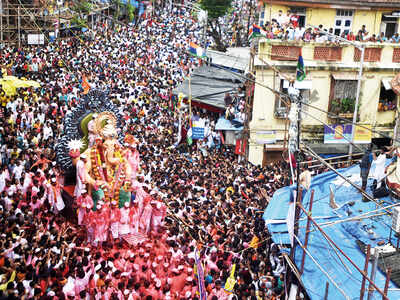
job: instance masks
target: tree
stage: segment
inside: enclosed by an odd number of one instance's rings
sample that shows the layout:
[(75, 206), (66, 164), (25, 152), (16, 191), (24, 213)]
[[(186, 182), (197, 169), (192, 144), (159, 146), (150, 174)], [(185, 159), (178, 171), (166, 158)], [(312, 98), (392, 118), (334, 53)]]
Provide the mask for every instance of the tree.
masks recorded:
[(128, 2), (126, 7), (127, 13), (127, 18), (129, 23), (133, 21), (134, 19), (135, 7), (129, 2)]
[(75, 13), (71, 21), (74, 25), (75, 24), (80, 27), (88, 27), (87, 22), (87, 15), (89, 15), (93, 7), (92, 3), (91, 3), (87, 1), (74, 1), (72, 6), (71, 9)]
[(200, 0), (199, 4), (202, 9), (207, 11), (208, 15), (208, 21), (209, 31), (216, 45), (216, 49), (219, 51), (226, 52), (226, 45), (222, 42), (222, 38), (221, 25), (219, 21), (219, 18), (224, 16), (231, 8), (231, 4), (232, 0)]
[(111, 3), (114, 8), (114, 18), (115, 20), (119, 20), (119, 18), (121, 15), (121, 11), (124, 5), (121, 0), (112, 0)]

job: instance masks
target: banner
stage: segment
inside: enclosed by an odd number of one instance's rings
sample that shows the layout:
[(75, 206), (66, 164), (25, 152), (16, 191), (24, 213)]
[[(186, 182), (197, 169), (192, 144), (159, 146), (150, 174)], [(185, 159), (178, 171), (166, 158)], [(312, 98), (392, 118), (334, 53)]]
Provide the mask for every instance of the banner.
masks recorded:
[[(351, 139), (352, 124), (347, 125), (343, 124), (337, 124), (328, 126), (324, 125), (324, 144), (348, 144)], [(363, 127), (357, 126), (355, 127), (354, 142), (356, 144), (367, 144), (371, 143), (372, 135), (371, 129), (371, 125), (363, 125)]]
[(198, 256), (198, 251), (199, 250), (195, 249), (195, 259), (197, 274), (198, 281), (199, 297), (200, 300), (206, 300), (207, 298), (206, 290), (204, 282), (204, 271), (199, 257)]
[(275, 144), (276, 142), (276, 131), (272, 130), (274, 131), (257, 131), (256, 134), (256, 143), (259, 144)]
[(199, 118), (199, 119), (196, 120), (192, 119), (192, 139), (204, 139), (205, 125), (205, 124), (204, 120)]
[(236, 283), (235, 276), (236, 264), (233, 264), (230, 275), (227, 279), (225, 284), (224, 289), (228, 294), (232, 294), (233, 289)]

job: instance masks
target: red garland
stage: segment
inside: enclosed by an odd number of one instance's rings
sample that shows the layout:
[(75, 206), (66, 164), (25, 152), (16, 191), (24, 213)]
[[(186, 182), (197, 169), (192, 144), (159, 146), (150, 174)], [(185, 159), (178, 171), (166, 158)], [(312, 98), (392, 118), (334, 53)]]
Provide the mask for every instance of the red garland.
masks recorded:
[[(99, 147), (97, 147), (100, 157), (100, 158), (102, 165), (104, 164), (103, 163), (105, 164), (105, 159), (103, 150), (102, 146), (99, 150)], [(109, 182), (108, 178), (107, 169), (105, 165), (103, 165), (105, 166), (99, 166), (102, 167), (105, 180), (107, 181), (105, 182)]]

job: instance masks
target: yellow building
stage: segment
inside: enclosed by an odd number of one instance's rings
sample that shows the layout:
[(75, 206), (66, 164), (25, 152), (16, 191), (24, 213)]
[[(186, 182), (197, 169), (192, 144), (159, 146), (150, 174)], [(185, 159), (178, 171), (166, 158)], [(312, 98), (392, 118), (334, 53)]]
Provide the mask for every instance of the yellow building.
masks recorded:
[(299, 16), (299, 24), (305, 27), (322, 25), (326, 29), (332, 28), (335, 34), (339, 35), (344, 32), (348, 33), (352, 32), (356, 35), (359, 29), (360, 30), (364, 24), (368, 33), (378, 35), (383, 31), (386, 37), (391, 37), (394, 33), (399, 32), (400, 5), (400, 1), (396, 0), (391, 1), (381, 0), (369, 0), (365, 1), (353, 0), (301, 0), (303, 1), (289, 0), (280, 1), (278, 0), (264, 0), (264, 10), (261, 11), (259, 23), (263, 26), (274, 19), (278, 19), (281, 10), (284, 16), (289, 10)]
[[(322, 43), (295, 41), (267, 40), (263, 38), (259, 41), (258, 53), (255, 58), (254, 67), (257, 82), (262, 84), (255, 84), (253, 108), (250, 124), (249, 161), (256, 164), (261, 164), (280, 158), (287, 138), (287, 108), (283, 101), (271, 91), (267, 87), (286, 93), (290, 80), (295, 78), (298, 57), (301, 50), (304, 61), (307, 77), (295, 86), (300, 92), (305, 102), (319, 109), (303, 105), (304, 112), (302, 122), (302, 140), (317, 147), (320, 153), (346, 153), (348, 145), (325, 140), (323, 123), (332, 125), (343, 123), (337, 116), (351, 120), (353, 115), (356, 95), (358, 74), (360, 66), (360, 51), (353, 45), (341, 43)], [(400, 44), (382, 43), (363, 43), (365, 47), (365, 61), (363, 65), (358, 122), (370, 126), (377, 132), (392, 136), (398, 107), (398, 97), (392, 89), (391, 81), (400, 71)], [(388, 139), (384, 139), (377, 133), (373, 133), (370, 140), (377, 143), (390, 143)], [(333, 114), (328, 115), (325, 111)]]

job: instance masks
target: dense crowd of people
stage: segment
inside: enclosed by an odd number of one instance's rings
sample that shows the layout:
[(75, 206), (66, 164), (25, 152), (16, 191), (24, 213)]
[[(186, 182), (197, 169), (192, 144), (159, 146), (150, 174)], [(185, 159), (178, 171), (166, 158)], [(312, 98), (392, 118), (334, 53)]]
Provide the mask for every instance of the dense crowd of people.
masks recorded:
[[(275, 190), (290, 183), (287, 163), (283, 161), (263, 167), (238, 162), (232, 149), (223, 145), (217, 148), (212, 138), (205, 153), (197, 143), (186, 149), (175, 147), (178, 131), (176, 114), (171, 108), (170, 95), (172, 89), (200, 63), (188, 55), (186, 49), (190, 41), (198, 41), (201, 30), (184, 8), (171, 11), (157, 11), (152, 19), (143, 20), (137, 28), (99, 24), (96, 30), (42, 47), (2, 48), (0, 60), (3, 74), (27, 77), (40, 83), (41, 88), (20, 88), (15, 95), (0, 94), (1, 107), (0, 130), (1, 159), (0, 174), (0, 232), (1, 236), (0, 269), (0, 299), (199, 299), (195, 249), (200, 249), (200, 259), (203, 265), (205, 286), (209, 299), (284, 299), (285, 289), (284, 282), (285, 264), (277, 245), (272, 243), (262, 218), (262, 213)], [(122, 239), (107, 238), (95, 248), (88, 241), (86, 233), (73, 219), (67, 208), (76, 209), (75, 204), (56, 200), (55, 187), (64, 185), (64, 171), (55, 162), (55, 146), (63, 128), (63, 117), (80, 102), (86, 83), (93, 89), (110, 90), (110, 100), (119, 106), (124, 115), (126, 131), (135, 136), (141, 164), (137, 180), (147, 185), (149, 193), (166, 203), (168, 211), (162, 227), (145, 241), (133, 246)], [(234, 264), (236, 285), (230, 293), (226, 291), (226, 283)], [(210, 120), (211, 137), (217, 137), (211, 119), (204, 110), (198, 110), (199, 115)]]

